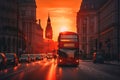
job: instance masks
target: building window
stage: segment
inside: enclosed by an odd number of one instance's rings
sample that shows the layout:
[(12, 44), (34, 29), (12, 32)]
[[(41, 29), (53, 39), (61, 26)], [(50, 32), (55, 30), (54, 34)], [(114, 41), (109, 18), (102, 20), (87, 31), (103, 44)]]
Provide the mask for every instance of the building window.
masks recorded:
[(91, 8), (94, 8), (94, 4), (93, 5), (92, 3)]
[(22, 16), (26, 16), (26, 11), (24, 10), (22, 10), (21, 13)]
[(33, 10), (31, 10), (31, 16), (34, 17), (35, 17), (35, 11)]
[(93, 16), (91, 17), (90, 18), (90, 25), (89, 29), (92, 34), (94, 31), (95, 21)]
[(27, 13), (28, 16), (31, 16), (31, 11), (28, 10)]
[(25, 34), (27, 31), (26, 30), (26, 26), (25, 22), (22, 22), (22, 30)]
[(85, 4), (84, 6), (85, 10), (87, 8), (87, 4)]

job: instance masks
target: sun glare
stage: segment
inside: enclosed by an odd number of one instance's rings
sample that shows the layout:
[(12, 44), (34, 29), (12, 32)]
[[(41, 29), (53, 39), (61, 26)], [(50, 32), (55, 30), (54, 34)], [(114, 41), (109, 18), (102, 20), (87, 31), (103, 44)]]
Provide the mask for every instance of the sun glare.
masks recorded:
[(65, 26), (64, 26), (60, 28), (60, 32), (63, 32), (68, 30), (69, 29)]

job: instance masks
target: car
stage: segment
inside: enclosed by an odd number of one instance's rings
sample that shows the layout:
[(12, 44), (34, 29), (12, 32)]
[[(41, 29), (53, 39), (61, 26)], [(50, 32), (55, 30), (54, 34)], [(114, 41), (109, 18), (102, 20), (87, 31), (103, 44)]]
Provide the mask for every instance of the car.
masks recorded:
[(43, 60), (43, 59), (42, 55), (38, 54), (35, 55), (37, 61), (38, 60)]
[(0, 70), (6, 68), (7, 64), (7, 60), (4, 53), (0, 53)]
[(104, 58), (102, 54), (103, 53), (98, 52), (94, 52), (93, 55), (93, 63), (104, 63)]
[(46, 55), (47, 59), (52, 59), (54, 57), (51, 55), (47, 55), (47, 57)]
[(5, 53), (5, 55), (7, 59), (7, 65), (12, 65), (17, 66), (19, 62), (18, 58), (16, 54), (17, 53)]
[(20, 62), (29, 62), (27, 63), (31, 62), (29, 54), (22, 54), (19, 59)]
[(47, 53), (46, 58), (48, 59), (52, 59), (53, 57), (53, 53)]
[(46, 59), (46, 54), (44, 53), (40, 53), (40, 54), (44, 60), (45, 57)]
[(30, 54), (30, 59), (31, 61), (35, 61), (35, 55), (34, 54)]

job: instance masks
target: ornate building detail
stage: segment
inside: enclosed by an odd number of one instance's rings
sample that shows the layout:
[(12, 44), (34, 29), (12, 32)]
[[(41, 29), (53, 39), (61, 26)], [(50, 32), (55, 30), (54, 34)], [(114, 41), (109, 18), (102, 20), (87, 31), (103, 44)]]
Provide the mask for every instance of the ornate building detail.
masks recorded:
[(23, 49), (25, 47), (25, 43), (24, 45), (25, 40), (23, 33), (22, 34), (21, 30), (19, 30), (17, 23), (19, 22), (17, 22), (18, 20), (17, 15), (17, 11), (18, 7), (17, 0), (11, 0), (13, 1), (9, 0), (1, 0), (0, 5), (0, 52), (9, 53), (13, 52), (18, 54), (19, 56), (20, 50), (22, 47), (19, 42), (23, 42), (23, 46), (24, 46)]
[(79, 42), (80, 48), (80, 49), (85, 55), (93, 53), (96, 49), (97, 51), (97, 43), (96, 41), (98, 40), (97, 36), (98, 38), (97, 33), (98, 35), (98, 30), (97, 25), (98, 27), (97, 17), (99, 17), (95, 14), (97, 14), (97, 10), (108, 0), (83, 0), (81, 4), (79, 12), (77, 14), (77, 31), (79, 34), (80, 44)]
[[(34, 28), (36, 25), (36, 4), (35, 0), (19, 0), (19, 27), (24, 34), (25, 34), (26, 38), (26, 48), (25, 52), (30, 53), (32, 53), (33, 40), (34, 32), (35, 29)], [(22, 46), (22, 43), (21, 44)]]
[(49, 39), (52, 39), (53, 35), (53, 32), (51, 24), (50, 16), (48, 16), (47, 24), (45, 32), (45, 37)]
[(120, 32), (120, 27), (119, 29), (120, 23), (120, 19), (119, 15), (120, 9), (119, 4), (120, 6), (120, 1), (118, 0), (83, 0), (79, 11), (77, 15), (77, 29), (79, 34), (80, 42), (80, 48), (84, 53), (85, 54), (89, 54), (94, 52), (92, 51), (100, 51), (104, 56), (106, 60), (118, 60), (119, 62), (120, 50)]

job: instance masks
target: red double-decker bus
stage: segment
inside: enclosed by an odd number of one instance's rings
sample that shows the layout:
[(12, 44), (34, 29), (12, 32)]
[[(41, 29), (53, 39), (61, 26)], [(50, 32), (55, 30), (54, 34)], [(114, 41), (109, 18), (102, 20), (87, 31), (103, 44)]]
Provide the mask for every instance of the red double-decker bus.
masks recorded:
[(57, 59), (58, 65), (75, 65), (77, 65), (75, 66), (79, 65), (79, 38), (77, 33), (73, 32), (66, 32), (68, 31), (59, 33), (58, 40), (58, 53), (57, 51), (58, 57), (58, 61)]

